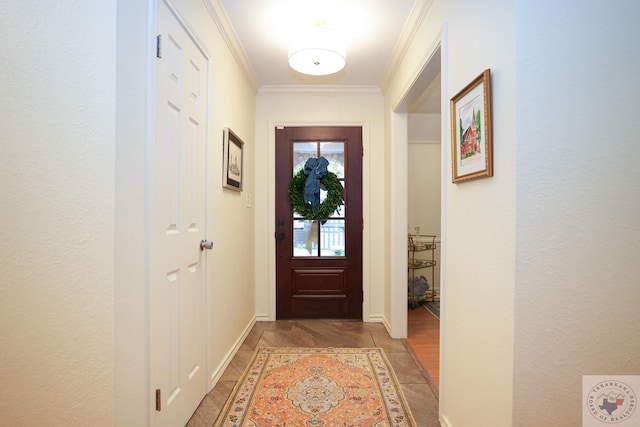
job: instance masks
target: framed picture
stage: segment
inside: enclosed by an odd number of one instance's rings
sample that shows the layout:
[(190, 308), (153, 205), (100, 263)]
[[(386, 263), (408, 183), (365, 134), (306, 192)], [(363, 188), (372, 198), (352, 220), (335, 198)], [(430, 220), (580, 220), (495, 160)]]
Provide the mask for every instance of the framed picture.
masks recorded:
[(487, 69), (451, 99), (451, 128), (452, 160), (452, 182), (456, 183), (474, 179), (493, 176), (492, 128), (491, 99), (491, 71)]
[(228, 128), (224, 128), (223, 139), (223, 187), (225, 187), (237, 191), (242, 191), (243, 181), (243, 148), (244, 142), (234, 133)]

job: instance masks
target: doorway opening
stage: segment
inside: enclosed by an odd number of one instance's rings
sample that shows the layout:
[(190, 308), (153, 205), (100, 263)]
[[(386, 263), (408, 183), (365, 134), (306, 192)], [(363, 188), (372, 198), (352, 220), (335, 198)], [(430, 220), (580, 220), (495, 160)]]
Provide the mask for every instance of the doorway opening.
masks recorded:
[(434, 392), (438, 396), (440, 364), (440, 307), (442, 292), (440, 269), (441, 265), (442, 225), (442, 174), (443, 169), (442, 118), (441, 46), (437, 46), (410, 88), (396, 112), (406, 114), (407, 138), (407, 205), (406, 209), (407, 239), (407, 304), (407, 342), (416, 359), (420, 362), (424, 374), (431, 382)]

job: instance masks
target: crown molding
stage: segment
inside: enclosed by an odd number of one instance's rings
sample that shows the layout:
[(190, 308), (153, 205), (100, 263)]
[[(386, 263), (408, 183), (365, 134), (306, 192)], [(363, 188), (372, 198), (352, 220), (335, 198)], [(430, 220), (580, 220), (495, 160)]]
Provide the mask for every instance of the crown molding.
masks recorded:
[(254, 72), (247, 55), (242, 46), (227, 14), (219, 0), (202, 0), (212, 17), (221, 35), (229, 49), (232, 55), (254, 92), (257, 92), (259, 86), (257, 78)]
[(387, 66), (381, 82), (380, 87), (385, 91), (396, 73), (399, 66), (405, 57), (408, 50), (428, 12), (434, 0), (417, 0), (414, 4), (400, 36), (397, 42)]
[(300, 85), (260, 85), (246, 53), (241, 44), (224, 8), (219, 0), (203, 0), (204, 3), (229, 50), (254, 92), (269, 93), (281, 92), (332, 93), (338, 92), (361, 93), (379, 93), (386, 89), (404, 58), (417, 32), (434, 0), (417, 0), (413, 6), (409, 16), (388, 63), (379, 86), (322, 86)]
[(285, 93), (308, 94), (321, 93), (325, 94), (342, 93), (378, 94), (382, 94), (380, 87), (372, 85), (264, 85), (259, 88), (258, 93)]

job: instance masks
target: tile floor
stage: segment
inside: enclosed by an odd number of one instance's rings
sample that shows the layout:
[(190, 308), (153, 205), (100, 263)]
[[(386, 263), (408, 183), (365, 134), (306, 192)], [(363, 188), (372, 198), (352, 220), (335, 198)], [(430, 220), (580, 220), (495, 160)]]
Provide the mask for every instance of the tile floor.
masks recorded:
[(256, 323), (238, 352), (212, 391), (205, 397), (187, 425), (189, 427), (211, 427), (240, 377), (251, 360), (256, 348), (264, 347), (382, 347), (392, 365), (397, 376), (418, 427), (438, 427), (438, 403), (431, 388), (412, 354), (405, 346), (402, 340), (391, 339), (382, 324), (353, 321), (323, 320), (294, 320), (290, 321), (260, 322)]

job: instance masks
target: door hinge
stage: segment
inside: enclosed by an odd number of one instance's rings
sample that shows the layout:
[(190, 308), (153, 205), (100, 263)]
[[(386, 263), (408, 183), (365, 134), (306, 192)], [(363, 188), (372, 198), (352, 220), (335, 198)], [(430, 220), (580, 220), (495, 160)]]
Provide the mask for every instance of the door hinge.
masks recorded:
[(156, 393), (155, 400), (156, 400), (155, 405), (156, 411), (161, 411), (161, 389), (156, 389)]
[(156, 40), (156, 56), (157, 58), (161, 58), (162, 57), (161, 46), (161, 35), (157, 35)]

